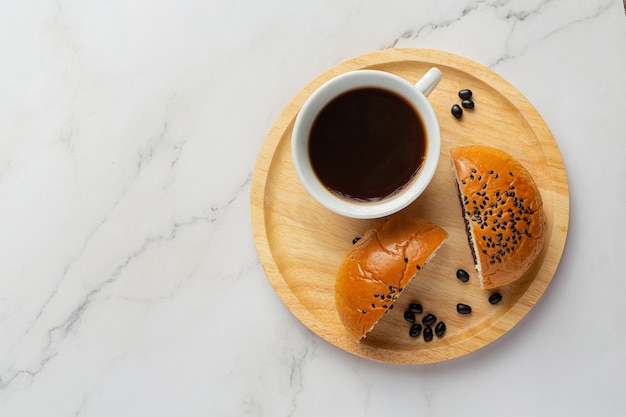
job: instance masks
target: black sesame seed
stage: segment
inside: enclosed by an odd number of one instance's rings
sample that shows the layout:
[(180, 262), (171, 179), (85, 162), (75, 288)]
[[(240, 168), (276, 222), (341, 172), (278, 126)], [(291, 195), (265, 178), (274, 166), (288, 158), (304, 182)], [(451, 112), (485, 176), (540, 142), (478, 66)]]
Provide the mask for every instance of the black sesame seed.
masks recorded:
[(355, 237), (352, 242), (352, 244), (356, 244), (361, 238), (362, 237)]
[(407, 322), (411, 323), (415, 323), (415, 315), (412, 311), (408, 310), (404, 312), (404, 318)]
[(473, 101), (468, 99), (464, 99), (461, 104), (463, 108), (470, 108), (468, 109), (474, 108), (474, 103)]
[(404, 260), (405, 263), (408, 263), (409, 259), (405, 257)]
[(433, 332), (431, 327), (426, 327), (423, 332), (423, 337), (425, 342), (429, 342), (432, 341), (433, 337)]
[(446, 326), (444, 322), (442, 321), (440, 321), (435, 327), (435, 333), (438, 337), (442, 337), (446, 330)]
[(451, 109), (451, 112), (454, 117), (458, 119), (459, 119), (462, 117), (463, 111), (462, 109), (458, 104), (454, 104)]
[(472, 97), (472, 91), (468, 89), (463, 89), (458, 92), (459, 97), (463, 99), (468, 99)]
[(436, 322), (437, 320), (436, 316), (432, 314), (428, 314), (422, 319), (422, 323), (427, 326), (430, 326)]
[(465, 304), (459, 303), (456, 307), (458, 313), (463, 314), (469, 314), (473, 311), (472, 310), (470, 306)]
[[(468, 282), (470, 278), (469, 273), (462, 269), (458, 269), (456, 273), (456, 278), (463, 282)], [(485, 239), (485, 236), (483, 236), (483, 239)]]
[(418, 323), (415, 323), (410, 327), (409, 334), (412, 337), (418, 337), (420, 334), (422, 330), (422, 326)]
[(490, 294), (489, 300), (488, 298), (490, 304), (494, 305), (499, 303), (502, 299), (502, 295), (501, 294), (496, 292), (491, 295)]
[(371, 307), (373, 308), (377, 308), (376, 307), (375, 303), (371, 303)]

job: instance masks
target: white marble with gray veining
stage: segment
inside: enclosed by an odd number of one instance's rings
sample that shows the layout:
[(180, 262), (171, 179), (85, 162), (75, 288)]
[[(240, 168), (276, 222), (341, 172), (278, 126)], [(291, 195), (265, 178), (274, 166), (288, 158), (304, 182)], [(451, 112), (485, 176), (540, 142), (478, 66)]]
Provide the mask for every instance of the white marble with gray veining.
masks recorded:
[[(347, 1), (140, 1), (8, 1), (0, 5), (0, 416), (414, 416), (622, 416), (626, 407), (626, 281), (622, 262), (626, 248), (626, 117), (626, 17), (618, 0), (392, 0), (384, 2)], [(394, 366), (361, 359), (337, 349), (311, 333), (282, 304), (265, 277), (252, 241), (249, 208), (251, 174), (263, 139), (285, 104), (307, 83), (324, 70), (354, 56), (389, 47), (425, 47), (457, 53), (489, 66), (518, 88), (535, 105), (554, 134), (564, 159), (570, 180), (571, 214), (569, 237), (562, 263), (546, 294), (522, 322), (498, 341), (466, 357), (428, 366)]]

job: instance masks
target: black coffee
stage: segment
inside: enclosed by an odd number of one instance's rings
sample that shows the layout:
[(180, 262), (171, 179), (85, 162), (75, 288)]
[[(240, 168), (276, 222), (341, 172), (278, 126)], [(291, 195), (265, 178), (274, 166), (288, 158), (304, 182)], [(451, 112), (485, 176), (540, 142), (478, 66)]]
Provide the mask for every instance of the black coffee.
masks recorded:
[(399, 192), (418, 172), (425, 157), (426, 148), (425, 129), (419, 116), (411, 104), (401, 97), (390, 91), (374, 88), (364, 88), (347, 92), (329, 102), (314, 121), (309, 140), (309, 154), (314, 171), (322, 183), (332, 192), (346, 199), (372, 202), (382, 200)]

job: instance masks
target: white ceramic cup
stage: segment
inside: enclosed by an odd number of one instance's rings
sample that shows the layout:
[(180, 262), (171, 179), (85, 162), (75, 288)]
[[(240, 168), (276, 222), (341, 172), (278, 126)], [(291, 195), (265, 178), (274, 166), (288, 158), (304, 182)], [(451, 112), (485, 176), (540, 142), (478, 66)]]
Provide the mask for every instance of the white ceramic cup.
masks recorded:
[[(418, 198), (427, 187), (433, 177), (437, 167), (440, 155), (441, 141), (439, 124), (432, 106), (427, 98), (442, 78), (441, 70), (433, 67), (414, 85), (403, 78), (387, 72), (375, 70), (357, 70), (342, 74), (330, 80), (317, 89), (305, 102), (296, 119), (292, 134), (292, 157), (296, 172), (302, 184), (312, 197), (329, 210), (348, 217), (366, 219), (383, 217), (394, 213), (406, 207)], [(313, 168), (309, 154), (309, 140), (312, 127), (318, 115), (330, 101), (346, 92), (365, 88), (375, 88), (389, 91), (401, 97), (411, 105), (421, 120), (425, 131), (426, 145), (425, 157), (418, 171), (408, 183), (397, 193), (387, 198), (371, 202), (356, 201), (342, 197), (332, 192), (320, 181)]]

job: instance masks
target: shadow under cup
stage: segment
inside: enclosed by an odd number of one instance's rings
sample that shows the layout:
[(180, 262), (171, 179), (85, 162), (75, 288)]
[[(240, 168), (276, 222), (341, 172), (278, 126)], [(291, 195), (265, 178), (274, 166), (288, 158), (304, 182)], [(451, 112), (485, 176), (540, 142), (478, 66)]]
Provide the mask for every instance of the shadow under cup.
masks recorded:
[(423, 92), (405, 79), (383, 71), (361, 70), (343, 74), (330, 80), (313, 93), (305, 103), (296, 119), (292, 135), (292, 158), (299, 178), (305, 188), (320, 204), (339, 214), (354, 218), (377, 218), (392, 214), (408, 206), (422, 193), (434, 175), (440, 155), (440, 130), (434, 111)]

